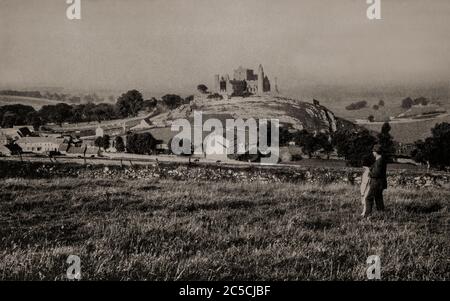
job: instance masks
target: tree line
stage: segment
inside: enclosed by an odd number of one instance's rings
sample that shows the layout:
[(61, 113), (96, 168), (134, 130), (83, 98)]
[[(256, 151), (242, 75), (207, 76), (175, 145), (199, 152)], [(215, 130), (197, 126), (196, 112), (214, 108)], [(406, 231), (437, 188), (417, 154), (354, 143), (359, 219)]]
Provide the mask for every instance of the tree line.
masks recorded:
[[(39, 98), (52, 100), (64, 102), (79, 103), (83, 101), (87, 103), (90, 102), (104, 102), (105, 98), (96, 94), (96, 93), (81, 95), (75, 95), (64, 93), (51, 92), (45, 91), (46, 92), (36, 91), (28, 91), (6, 90), (0, 90), (0, 95), (13, 96), (27, 97), (34, 98)], [(114, 96), (108, 96), (107, 99), (112, 102), (114, 101)]]
[[(114, 146), (117, 152), (125, 152), (136, 154), (149, 155), (153, 154), (156, 150), (157, 144), (161, 142), (156, 139), (149, 133), (129, 133), (126, 137), (126, 146), (124, 139), (120, 136), (116, 136), (114, 139)], [(94, 143), (96, 146), (105, 150), (109, 149), (112, 145), (111, 144), (111, 138), (108, 134), (101, 137), (97, 137)]]
[[(375, 134), (364, 128), (359, 129), (347, 128), (342, 127), (332, 134), (319, 132), (320, 133), (312, 133), (305, 130), (291, 132), (285, 127), (280, 127), (280, 146), (288, 146), (290, 142), (295, 142), (296, 145), (302, 147), (303, 153), (311, 158), (319, 152), (325, 153), (328, 159), (332, 151), (336, 151), (338, 157), (345, 159), (348, 165), (354, 167), (359, 167), (365, 164), (371, 163), (375, 160), (372, 154), (373, 145), (380, 144), (383, 156), (390, 162), (394, 162), (397, 152), (396, 144), (390, 132), (391, 128), (390, 124), (386, 121), (383, 125), (380, 133)], [(437, 125), (431, 130), (432, 135), (423, 141), (417, 141), (413, 150), (411, 156), (416, 162), (426, 164), (431, 167), (443, 170), (450, 167), (450, 123), (442, 123)], [(157, 144), (161, 142), (156, 139), (149, 133), (129, 133), (126, 137), (126, 148), (123, 138), (119, 136), (115, 138), (115, 147), (118, 152), (125, 152), (139, 154), (154, 154)], [(97, 138), (96, 145), (105, 149), (110, 148), (110, 136), (106, 136)], [(248, 161), (248, 156), (244, 155), (236, 158)]]
[(119, 97), (115, 104), (89, 102), (85, 104), (74, 104), (60, 103), (53, 105), (46, 105), (37, 111), (31, 106), (17, 104), (0, 106), (0, 123), (1, 127), (6, 128), (21, 125), (32, 125), (37, 129), (42, 125), (50, 123), (61, 124), (66, 122), (70, 123), (89, 122), (95, 121), (100, 122), (108, 120), (124, 118), (137, 116), (141, 110), (150, 111), (154, 109), (160, 104), (170, 109), (174, 109), (181, 105), (189, 102), (193, 98), (191, 97), (184, 99), (179, 95), (171, 94), (164, 95), (160, 101), (155, 98), (144, 100), (142, 94), (136, 90), (130, 90)]
[[(297, 145), (302, 147), (304, 153), (311, 157), (318, 151), (324, 152), (328, 155), (335, 150), (338, 156), (345, 159), (349, 166), (358, 167), (374, 159), (372, 155), (372, 149), (375, 144), (380, 144), (383, 155), (392, 163), (397, 155), (397, 146), (390, 132), (391, 128), (390, 124), (387, 122), (383, 124), (380, 134), (375, 134), (366, 129), (362, 128), (357, 130), (349, 128), (341, 128), (331, 134), (322, 133), (314, 134), (304, 130), (291, 133), (285, 128), (280, 128), (280, 145), (284, 146), (293, 141)], [(436, 169), (443, 170), (450, 168), (450, 124), (445, 122), (437, 124), (431, 130), (431, 136), (423, 140), (416, 141), (410, 154), (411, 158), (418, 163), (425, 164)]]

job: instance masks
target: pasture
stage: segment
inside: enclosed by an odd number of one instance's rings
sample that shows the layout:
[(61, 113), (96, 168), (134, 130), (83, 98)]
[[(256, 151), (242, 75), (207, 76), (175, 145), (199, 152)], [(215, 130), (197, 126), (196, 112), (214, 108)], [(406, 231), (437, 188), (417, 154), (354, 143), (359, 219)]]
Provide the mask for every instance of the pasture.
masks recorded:
[(388, 211), (383, 214), (377, 213), (367, 220), (359, 216), (361, 210), (358, 187), (341, 184), (323, 185), (280, 183), (211, 182), (205, 181), (195, 183), (170, 179), (139, 180), (104, 178), (96, 179), (67, 178), (39, 179), (5, 178), (0, 184), (0, 280), (64, 280), (68, 265), (65, 260), (71, 254), (81, 257), (81, 271), (83, 280), (366, 280), (367, 256), (379, 255), (381, 259), (381, 274), (383, 280), (450, 280), (449, 253), (450, 188), (417, 190), (411, 189), (391, 188), (384, 194)]

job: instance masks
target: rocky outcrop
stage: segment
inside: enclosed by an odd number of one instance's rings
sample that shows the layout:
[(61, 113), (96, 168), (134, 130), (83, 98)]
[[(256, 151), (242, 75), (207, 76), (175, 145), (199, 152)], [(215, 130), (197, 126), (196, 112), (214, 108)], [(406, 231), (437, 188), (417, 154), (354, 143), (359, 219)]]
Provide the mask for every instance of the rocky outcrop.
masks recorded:
[(320, 131), (335, 132), (338, 128), (338, 121), (333, 112), (316, 102), (312, 103), (304, 102), (290, 98), (266, 95), (262, 96), (238, 97), (233, 97), (229, 99), (209, 99), (204, 95), (200, 95), (194, 97), (190, 104), (184, 105), (176, 109), (151, 118), (153, 123), (158, 124), (164, 121), (172, 121), (179, 118), (193, 118), (193, 111), (201, 111), (206, 116), (213, 116), (221, 121), (231, 117), (235, 119), (239, 118), (246, 119), (250, 118), (259, 119), (278, 119), (280, 123), (289, 125), (293, 128), (299, 130), (305, 129), (311, 132)]

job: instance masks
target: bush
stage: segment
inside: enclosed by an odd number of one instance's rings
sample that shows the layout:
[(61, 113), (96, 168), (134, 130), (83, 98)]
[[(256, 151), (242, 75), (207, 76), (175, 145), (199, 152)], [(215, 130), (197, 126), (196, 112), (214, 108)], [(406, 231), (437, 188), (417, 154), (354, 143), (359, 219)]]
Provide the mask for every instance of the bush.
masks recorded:
[(450, 166), (450, 123), (440, 123), (435, 126), (432, 130), (432, 137), (427, 138), (425, 141), (420, 140), (415, 143), (415, 147), (412, 153), (413, 159), (417, 162), (422, 163), (426, 163), (433, 167), (444, 170)]
[(405, 109), (410, 109), (414, 103), (414, 102), (410, 97), (406, 97), (408, 98), (403, 99), (401, 105), (402, 108)]
[(116, 136), (115, 141), (115, 147), (117, 152), (124, 152), (125, 150), (125, 145), (122, 137), (120, 136)]
[(288, 146), (290, 142), (292, 142), (294, 139), (294, 134), (290, 132), (288, 128), (285, 126), (280, 126), (279, 129), (279, 145), (282, 146)]
[(362, 166), (368, 157), (372, 156), (372, 149), (375, 144), (377, 139), (370, 134), (368, 130), (364, 129), (365, 130), (356, 131), (344, 129), (340, 129), (332, 135), (332, 143), (335, 147), (339, 156), (344, 158), (347, 162), (348, 165), (356, 167)]
[(96, 146), (104, 149), (105, 150), (109, 148), (110, 148), (110, 139), (109, 135), (105, 135), (102, 137), (97, 137), (94, 143), (95, 145)]
[(241, 93), (237, 92), (233, 92), (231, 96), (232, 97), (242, 97), (244, 98), (253, 96), (253, 94), (251, 92), (245, 91)]
[(201, 93), (204, 94), (208, 93), (208, 87), (206, 85), (202, 84), (201, 84), (197, 86), (197, 90)]
[(193, 101), (194, 100), (194, 96), (192, 95), (190, 95), (185, 98), (185, 103), (189, 103)]
[(217, 99), (222, 100), (223, 98), (224, 97), (220, 94), (216, 93), (212, 94), (211, 94), (207, 96), (207, 99)]
[(421, 97), (414, 99), (414, 105), (421, 105), (425, 106), (429, 104), (429, 101), (424, 97)]
[(12, 105), (6, 105), (0, 107), (0, 126), (6, 128), (7, 128), (19, 125), (25, 125), (33, 123), (33, 119), (36, 113), (33, 107), (19, 104), (14, 104)]
[(131, 134), (127, 136), (127, 144), (126, 146), (127, 152), (137, 154), (152, 154), (155, 150), (158, 143), (158, 141), (149, 133), (145, 133), (141, 134)]
[(313, 153), (320, 149), (320, 147), (315, 139), (313, 135), (306, 130), (301, 130), (303, 131), (296, 132), (294, 135), (294, 140), (296, 144), (297, 145), (302, 147), (304, 153), (305, 153), (311, 158)]
[(367, 107), (367, 101), (358, 101), (360, 102), (356, 102), (351, 104), (347, 106), (346, 105), (346, 110), (357, 110)]
[(184, 99), (178, 95), (172, 94), (167, 94), (162, 97), (162, 102), (170, 109), (174, 109), (180, 106), (184, 103)]

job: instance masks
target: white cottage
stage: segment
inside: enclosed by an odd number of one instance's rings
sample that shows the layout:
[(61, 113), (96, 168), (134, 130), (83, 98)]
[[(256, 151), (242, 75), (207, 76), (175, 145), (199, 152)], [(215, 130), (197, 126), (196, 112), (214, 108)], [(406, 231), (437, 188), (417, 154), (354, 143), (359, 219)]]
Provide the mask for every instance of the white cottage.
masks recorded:
[(231, 146), (230, 142), (226, 138), (220, 135), (213, 133), (210, 134), (204, 139), (203, 148), (205, 154), (205, 158), (210, 160), (219, 161), (224, 161), (228, 160), (227, 151)]

